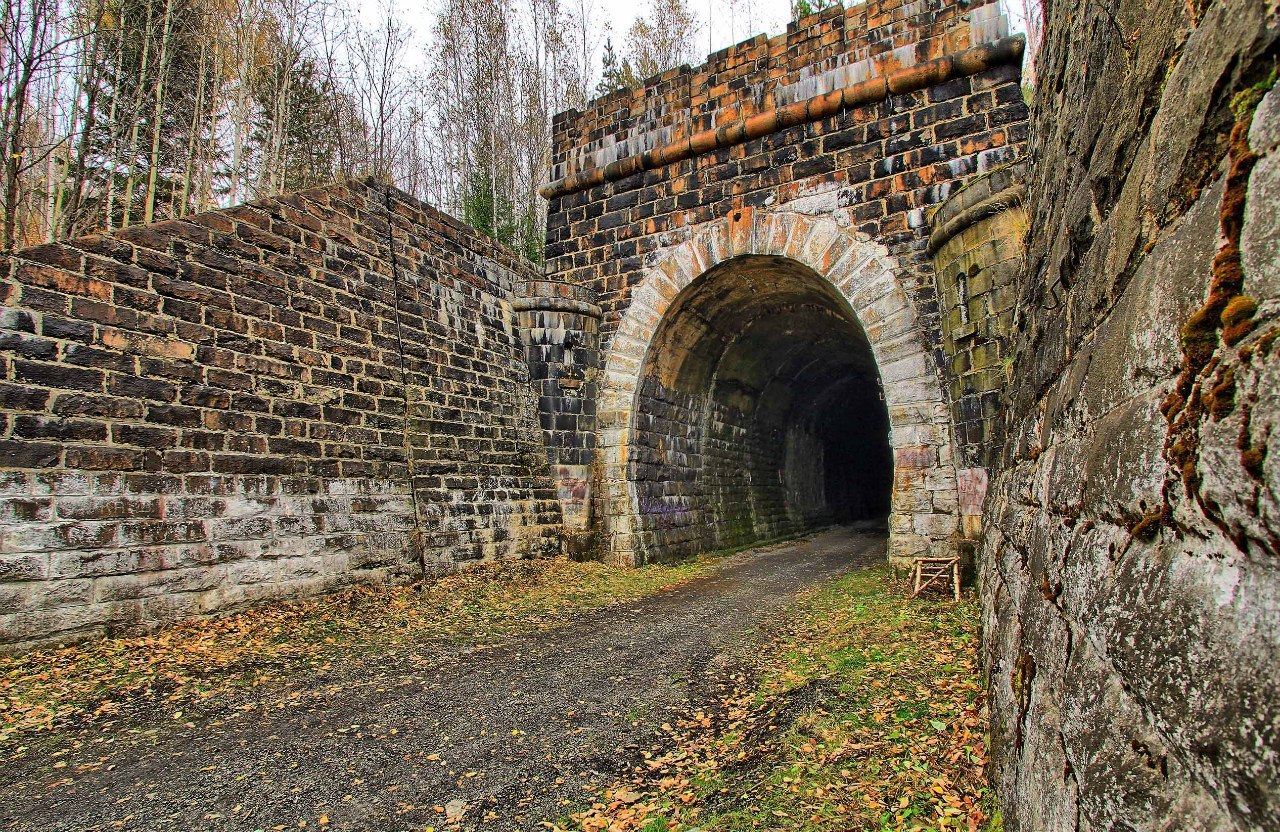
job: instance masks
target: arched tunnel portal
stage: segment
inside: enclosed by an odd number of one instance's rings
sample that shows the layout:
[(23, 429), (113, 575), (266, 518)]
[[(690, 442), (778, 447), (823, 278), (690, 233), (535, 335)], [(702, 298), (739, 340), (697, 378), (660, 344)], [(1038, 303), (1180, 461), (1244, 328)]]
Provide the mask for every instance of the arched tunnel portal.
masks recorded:
[(833, 521), (888, 520), (893, 479), (888, 417), (875, 359), (866, 335), (843, 296), (811, 268), (785, 257), (746, 255), (715, 265), (682, 291), (665, 314), (647, 351), (636, 397), (628, 477), (636, 495), (639, 541), (651, 558), (674, 557), (776, 537)]
[(953, 554), (960, 530), (949, 408), (903, 279), (911, 279), (881, 245), (854, 231), (847, 217), (745, 209), (695, 228), (685, 239), (651, 256), (609, 341), (598, 391), (595, 514), (602, 521), (600, 545), (608, 559), (625, 563), (649, 562), (783, 535), (831, 521), (888, 519), (888, 557), (900, 564), (919, 554)]

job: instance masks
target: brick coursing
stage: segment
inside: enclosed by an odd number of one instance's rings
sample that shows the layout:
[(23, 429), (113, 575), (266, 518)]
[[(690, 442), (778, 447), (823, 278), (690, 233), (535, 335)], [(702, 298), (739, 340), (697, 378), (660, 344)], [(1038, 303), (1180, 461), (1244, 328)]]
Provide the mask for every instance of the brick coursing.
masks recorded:
[(319, 188), (212, 213), (29, 249), (1, 262), (0, 370), (0, 643), (48, 641), (219, 610), (263, 598), (311, 593), (354, 580), (389, 580), (449, 569), (466, 560), (554, 552), (560, 514), (542, 456), (510, 297), (514, 283), (531, 276), (525, 262), (455, 221), (390, 188), (368, 182)]
[[(708, 149), (676, 162), (550, 198), (547, 240), (548, 272), (559, 280), (589, 289), (602, 309), (601, 355), (625, 354), (628, 364), (651, 359), (612, 341), (653, 269), (738, 210), (838, 218), (846, 232), (886, 248), (912, 309), (911, 327), (930, 356), (926, 372), (947, 388), (949, 365), (943, 346), (942, 320), (929, 253), (927, 210), (947, 200), (967, 179), (1018, 159), (1027, 138), (1027, 113), (1016, 63), (1005, 63), (738, 143)], [(621, 91), (555, 119), (552, 178), (588, 181), (580, 175), (735, 122), (997, 40), (1006, 33), (995, 3), (885, 0), (825, 11), (790, 25), (785, 35), (750, 40), (711, 55), (703, 67), (676, 69), (648, 81), (643, 89)], [(683, 500), (683, 520), (674, 516), (676, 501), (665, 500), (662, 519), (646, 519), (642, 500), (676, 486), (648, 482), (654, 450), (698, 438), (698, 455), (685, 494), (706, 494), (712, 482), (724, 482), (707, 453), (711, 439), (725, 435), (726, 424), (693, 406), (641, 393), (636, 405), (634, 447), (626, 438), (614, 452), (602, 439), (607, 469), (611, 454), (631, 460), (630, 485), (615, 484), (604, 513), (638, 512), (635, 546), (654, 555), (666, 547), (682, 551), (694, 545), (688, 527), (708, 522), (720, 530), (712, 540), (736, 539), (723, 522), (707, 520), (705, 498)], [(907, 507), (916, 495), (955, 489), (953, 473), (898, 484), (901, 532), (939, 547), (950, 532), (946, 517), (923, 523), (934, 509), (928, 501)], [(780, 481), (772, 447), (737, 465), (760, 482)], [(779, 528), (777, 501), (755, 500), (752, 521), (733, 520), (735, 529)], [(902, 428), (895, 453), (903, 470), (917, 468), (910, 431)], [(665, 415), (656, 434), (646, 413), (688, 410), (688, 423), (678, 425)], [(929, 439), (950, 454), (949, 440), (931, 434)], [(601, 424), (603, 432), (631, 431), (631, 426)], [(931, 466), (943, 459), (931, 452), (919, 457)], [(624, 554), (631, 543), (605, 542)], [(902, 545), (904, 557), (923, 544)]]
[[(927, 229), (922, 209), (942, 202), (966, 177), (1014, 159), (1028, 134), (1018, 66), (1005, 65), (921, 91), (843, 113), (550, 201), (547, 254), (550, 273), (594, 290), (605, 313), (605, 332), (617, 323), (645, 258), (691, 227), (720, 218), (736, 207), (780, 205), (828, 188), (840, 207), (854, 207), (858, 230), (886, 243), (895, 254), (919, 252)], [(868, 61), (862, 72), (883, 72), (902, 65), (903, 58), (922, 61), (971, 45), (974, 24), (963, 16), (986, 18), (986, 4), (963, 10), (951, 0), (930, 0), (924, 3), (872, 2), (846, 10), (836, 7), (788, 27), (788, 33), (772, 39), (756, 38), (712, 55), (703, 67), (665, 72), (639, 91), (619, 91), (598, 101), (585, 113), (570, 111), (557, 118), (553, 143), (556, 174), (579, 169), (587, 162), (608, 163), (625, 149), (642, 150), (652, 133), (672, 140), (731, 118), (765, 110), (797, 84), (820, 93), (820, 73), (843, 78), (842, 69)], [(931, 286), (919, 285), (921, 305), (935, 314)]]
[(592, 555), (591, 508), (591, 484), (596, 445), (595, 424), (598, 390), (600, 310), (588, 288), (539, 279), (522, 285), (516, 303), (538, 414), (546, 456), (553, 475), (564, 524), (564, 548), (572, 557)]
[(991, 468), (998, 454), (1002, 416), (1001, 398), (1010, 381), (1006, 360), (1010, 360), (1016, 287), (1015, 279), (1023, 264), (1022, 247), (1028, 221), (1023, 203), (1025, 173), (1020, 165), (1006, 166), (973, 181), (941, 207), (932, 217), (933, 234), (930, 239), (940, 303), (954, 427), (962, 464), (967, 467)]
[[(1022, 102), (1017, 67), (999, 67), (957, 82), (953, 89), (895, 97), (875, 107), (862, 108), (640, 176), (551, 200), (547, 252), (550, 271), (574, 283), (593, 287), (604, 310), (604, 332), (612, 331), (626, 306), (630, 289), (649, 256), (698, 224), (721, 218), (736, 207), (781, 205), (816, 194), (826, 194), (833, 207), (853, 207), (857, 230), (888, 245), (892, 253), (912, 257), (922, 250), (925, 230), (924, 209), (942, 202), (966, 177), (1017, 158), (1017, 147), (1026, 140), (1026, 108)], [(936, 331), (938, 315), (931, 285), (917, 278), (916, 295)]]
[(778, 419), (758, 418), (751, 412), (715, 399), (712, 394), (689, 394), (668, 388), (652, 377), (644, 379), (638, 398), (632, 470), (638, 502), (640, 526), (639, 545), (659, 559), (678, 559), (711, 549), (737, 546), (800, 532), (831, 516), (825, 504), (811, 505), (803, 501), (804, 486), (822, 477), (819, 470), (789, 471), (790, 480), (777, 474), (788, 469), (788, 445), (806, 444), (810, 454), (792, 454), (792, 466), (798, 457), (810, 466), (821, 466), (822, 458), (811, 435)]

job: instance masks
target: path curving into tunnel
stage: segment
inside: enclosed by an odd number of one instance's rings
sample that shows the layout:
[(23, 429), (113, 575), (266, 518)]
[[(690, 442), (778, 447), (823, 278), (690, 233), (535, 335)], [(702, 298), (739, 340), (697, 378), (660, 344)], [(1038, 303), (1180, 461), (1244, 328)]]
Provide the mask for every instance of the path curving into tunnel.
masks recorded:
[[(162, 695), (140, 695), (133, 705), (78, 728), (50, 732), (10, 758), (0, 773), (0, 830), (16, 832), (161, 832), (167, 830), (250, 832), (273, 829), (391, 832), (410, 830), (543, 830), (646, 761), (673, 751), (664, 722), (717, 708), (729, 676), (741, 668), (741, 656), (757, 651), (799, 594), (880, 561), (884, 536), (833, 529), (808, 539), (762, 547), (724, 559), (707, 575), (643, 597), (566, 617), (561, 626), (492, 638), (479, 645), (458, 638), (406, 642), (387, 649), (351, 648), (319, 666), (269, 670), (280, 678), (182, 704), (179, 712)], [(448, 823), (444, 808), (455, 801), (467, 809), (459, 820)]]
[(866, 335), (845, 299), (813, 269), (788, 258), (748, 254), (714, 266), (686, 288), (669, 308), (647, 350), (635, 406), (629, 475), (637, 500), (640, 544), (658, 560), (783, 536), (830, 523), (887, 519), (894, 476), (888, 417), (875, 358)]
[(916, 555), (955, 554), (959, 529), (955, 463), (947, 400), (912, 300), (921, 277), (895, 260), (882, 245), (857, 232), (847, 210), (819, 217), (783, 210), (742, 208), (688, 230), (683, 240), (653, 253), (607, 343), (598, 399), (598, 466), (593, 510), (602, 523), (601, 549), (613, 562), (641, 564), (788, 534), (828, 522), (888, 516), (887, 556), (903, 567)]

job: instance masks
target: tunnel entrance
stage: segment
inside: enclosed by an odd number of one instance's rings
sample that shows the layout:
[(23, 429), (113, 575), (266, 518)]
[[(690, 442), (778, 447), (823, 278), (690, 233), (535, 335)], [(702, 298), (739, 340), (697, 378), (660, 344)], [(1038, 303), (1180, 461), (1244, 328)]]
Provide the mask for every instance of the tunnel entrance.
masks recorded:
[(635, 498), (638, 541), (650, 559), (664, 559), (791, 534), (831, 522), (882, 521), (890, 514), (893, 479), (890, 422), (878, 369), (868, 337), (846, 299), (828, 281), (807, 266), (782, 256), (747, 255), (720, 262), (688, 285), (671, 303), (648, 345), (636, 389), (628, 475)]

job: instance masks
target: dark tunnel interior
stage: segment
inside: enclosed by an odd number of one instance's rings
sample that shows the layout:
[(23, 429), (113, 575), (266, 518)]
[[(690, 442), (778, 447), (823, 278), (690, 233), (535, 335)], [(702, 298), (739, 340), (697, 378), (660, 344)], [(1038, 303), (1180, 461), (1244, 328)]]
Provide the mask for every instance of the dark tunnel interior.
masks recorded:
[(824, 478), (828, 508), (835, 523), (845, 524), (856, 521), (884, 519), (889, 514), (892, 483), (893, 461), (888, 441), (889, 423), (879, 383), (873, 392), (852, 379), (847, 383), (834, 385), (829, 398), (816, 413), (815, 429), (824, 444)]
[(719, 265), (688, 286), (672, 304), (651, 341), (637, 397), (628, 473), (635, 487), (642, 546), (652, 560), (783, 536), (824, 524), (883, 519), (889, 514), (893, 475), (888, 416), (871, 347), (854, 314), (832, 286), (807, 267), (784, 258), (748, 256)]

